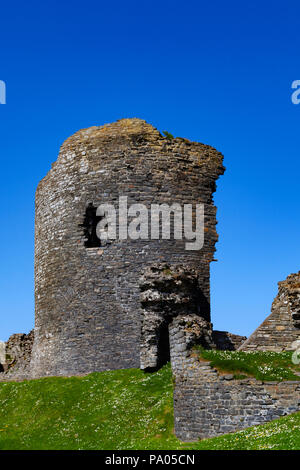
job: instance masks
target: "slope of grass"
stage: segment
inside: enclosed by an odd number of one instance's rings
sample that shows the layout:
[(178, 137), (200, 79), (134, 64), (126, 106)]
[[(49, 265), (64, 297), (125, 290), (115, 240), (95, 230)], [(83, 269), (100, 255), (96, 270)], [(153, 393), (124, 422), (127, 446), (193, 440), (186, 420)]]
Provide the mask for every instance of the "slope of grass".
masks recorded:
[(260, 449), (264, 448), (281, 449), (300, 449), (300, 413), (264, 425), (251, 428), (241, 432), (190, 444), (181, 442), (174, 436), (172, 376), (170, 366), (166, 366), (156, 373), (147, 374), (135, 369), (112, 371), (91, 374), (85, 377), (59, 378), (48, 378), (17, 383), (0, 383), (0, 449), (101, 449), (105, 450), (130, 449)]
[(84, 377), (60, 378), (48, 378), (17, 383), (0, 384), (0, 449), (129, 449), (160, 448), (161, 445), (176, 449), (177, 440), (171, 432), (173, 425), (173, 411), (171, 369), (169, 365), (154, 374), (146, 374), (139, 370), (132, 369), (94, 373)]
[(300, 412), (271, 422), (266, 424), (252, 427), (242, 431), (199, 442), (195, 448), (205, 450), (300, 450)]
[(209, 360), (212, 367), (220, 371), (233, 373), (238, 378), (250, 376), (262, 381), (271, 381), (300, 380), (300, 365), (293, 364), (292, 357), (292, 352), (284, 352), (280, 353), (272, 352), (251, 352), (225, 351), (207, 350), (197, 347), (195, 350), (200, 359)]

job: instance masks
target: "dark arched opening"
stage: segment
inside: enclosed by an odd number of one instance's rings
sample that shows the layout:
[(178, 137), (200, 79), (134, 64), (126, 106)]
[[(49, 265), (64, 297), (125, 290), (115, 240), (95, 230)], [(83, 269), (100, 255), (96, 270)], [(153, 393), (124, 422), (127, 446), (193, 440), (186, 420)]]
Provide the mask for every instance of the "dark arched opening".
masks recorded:
[(160, 368), (168, 362), (170, 361), (170, 351), (169, 332), (168, 325), (167, 323), (163, 323), (160, 328), (158, 338), (158, 358), (157, 365), (158, 369)]
[(104, 216), (96, 216), (97, 208), (98, 207), (94, 207), (90, 202), (86, 209), (83, 224), (78, 225), (83, 228), (83, 232), (85, 240), (84, 247), (91, 248), (101, 247), (101, 242), (97, 235), (96, 231), (97, 225)]
[(157, 332), (157, 362), (155, 367), (150, 367), (144, 368), (145, 372), (155, 372), (157, 371), (170, 361), (170, 349), (169, 334), (168, 323), (163, 322), (160, 326)]

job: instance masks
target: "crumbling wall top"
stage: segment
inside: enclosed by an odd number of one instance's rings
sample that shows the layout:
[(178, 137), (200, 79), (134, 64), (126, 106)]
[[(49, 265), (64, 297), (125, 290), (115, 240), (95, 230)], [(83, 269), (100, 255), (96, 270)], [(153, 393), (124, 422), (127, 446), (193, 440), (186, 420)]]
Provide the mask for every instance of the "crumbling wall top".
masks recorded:
[(125, 164), (129, 153), (140, 158), (141, 150), (145, 158), (160, 165), (162, 170), (173, 170), (167, 166), (172, 164), (170, 157), (174, 164), (174, 158), (182, 168), (186, 162), (193, 167), (195, 171), (204, 176), (213, 185), (220, 175), (224, 173), (225, 169), (223, 165), (223, 155), (213, 147), (197, 142), (193, 142), (187, 139), (179, 137), (173, 138), (163, 136), (155, 127), (143, 120), (136, 118), (125, 118), (112, 123), (80, 130), (67, 139), (62, 145), (56, 162), (52, 163), (52, 168), (40, 182), (37, 188), (37, 194), (55, 171), (64, 171), (65, 167), (71, 168), (76, 172), (89, 165), (99, 168), (113, 162), (120, 166), (122, 160)]
[(293, 273), (291, 274), (283, 281), (278, 282), (279, 289), (285, 289), (291, 292), (299, 292), (300, 294), (300, 271), (297, 273)]

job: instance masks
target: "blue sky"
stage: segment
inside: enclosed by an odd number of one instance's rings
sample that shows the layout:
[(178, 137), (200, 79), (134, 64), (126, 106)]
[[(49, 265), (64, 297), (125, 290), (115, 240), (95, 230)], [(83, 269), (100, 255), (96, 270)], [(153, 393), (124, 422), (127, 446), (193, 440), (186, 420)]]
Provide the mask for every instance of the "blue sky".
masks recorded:
[(65, 139), (79, 129), (114, 121), (124, 117), (138, 117), (148, 121), (161, 130), (214, 146), (224, 154), (227, 171), (219, 180), (215, 201), (218, 208), (218, 225), (219, 239), (216, 256), (218, 263), (212, 263), (212, 318), (215, 328), (249, 335), (269, 313), (272, 300), (276, 294), (278, 281), (299, 270), (300, 199), (298, 186), (300, 165), (299, 152), (300, 106), (291, 103), (291, 83), (300, 78), (299, 57), (300, 6), (298, 2), (168, 1), (58, 1), (5, 2), (1, 5), (0, 52), (0, 78), (7, 84), (7, 105), (0, 105), (0, 141), (1, 173), (0, 196), (2, 215), (0, 238), (1, 261), (0, 284), (0, 339), (5, 340), (14, 332), (28, 332), (34, 325), (33, 267), (34, 245), (34, 193), (38, 183), (56, 159), (60, 146)]

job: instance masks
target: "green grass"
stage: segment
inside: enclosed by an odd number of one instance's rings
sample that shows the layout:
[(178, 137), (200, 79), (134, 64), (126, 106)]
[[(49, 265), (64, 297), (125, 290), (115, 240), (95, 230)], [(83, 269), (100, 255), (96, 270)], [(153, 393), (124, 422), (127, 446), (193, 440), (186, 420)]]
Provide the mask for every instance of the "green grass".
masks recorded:
[(284, 352), (280, 353), (270, 352), (250, 352), (252, 353), (233, 351), (225, 351), (205, 350), (200, 347), (196, 347), (195, 350), (199, 357), (210, 362), (211, 366), (222, 372), (232, 373), (237, 378), (254, 377), (258, 380), (265, 381), (279, 381), (300, 380), (300, 376), (294, 373), (300, 374), (300, 366), (292, 363), (292, 352)]
[(163, 130), (163, 133), (166, 139), (167, 138), (169, 140), (173, 140), (174, 138), (174, 136), (172, 134), (165, 130), (164, 132)]
[(133, 369), (94, 373), (84, 377), (60, 378), (48, 378), (17, 383), (0, 384), (0, 449), (134, 449), (177, 448), (178, 442), (172, 432), (173, 424), (172, 377), (169, 365), (154, 374), (146, 374), (139, 370)]
[(300, 450), (300, 413), (295, 413), (295, 414), (273, 421), (263, 425), (255, 426), (239, 432), (225, 435), (220, 437), (201, 441), (195, 448), (205, 450), (263, 450), (267, 449), (272, 450)]
[(146, 374), (139, 370), (133, 369), (94, 373), (84, 377), (60, 378), (48, 378), (17, 383), (0, 383), (0, 450), (43, 449), (101, 449), (105, 450), (130, 449), (261, 449), (265, 448), (284, 449), (300, 449), (300, 413), (289, 416), (265, 425), (254, 427), (241, 432), (190, 444), (180, 442), (173, 433), (173, 391), (171, 370), (168, 364), (156, 373)]

